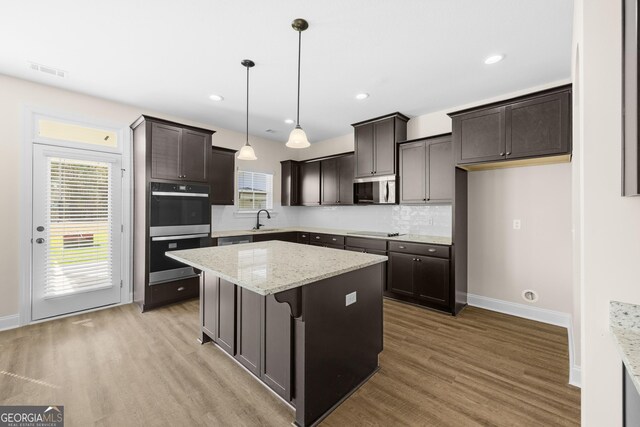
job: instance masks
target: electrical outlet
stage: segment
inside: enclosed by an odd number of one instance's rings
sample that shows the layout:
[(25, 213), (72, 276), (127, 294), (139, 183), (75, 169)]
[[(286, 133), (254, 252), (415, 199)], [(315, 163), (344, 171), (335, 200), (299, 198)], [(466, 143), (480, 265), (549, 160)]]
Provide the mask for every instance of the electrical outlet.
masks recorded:
[(434, 222), (432, 217), (429, 217), (427, 223), (429, 223), (427, 224), (431, 226), (435, 223)]
[(513, 222), (513, 229), (516, 230), (520, 230), (521, 228), (521, 220), (517, 219), (514, 219)]
[(355, 303), (357, 300), (357, 291), (356, 293), (355, 291), (351, 293), (346, 295), (345, 300), (345, 306), (348, 306)]

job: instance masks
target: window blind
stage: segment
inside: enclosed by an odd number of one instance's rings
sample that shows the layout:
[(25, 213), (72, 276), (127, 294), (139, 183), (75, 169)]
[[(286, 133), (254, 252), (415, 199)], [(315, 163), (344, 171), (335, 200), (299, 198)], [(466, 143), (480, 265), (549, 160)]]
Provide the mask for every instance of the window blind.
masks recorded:
[(265, 173), (244, 171), (238, 171), (238, 204), (239, 210), (252, 211), (256, 211), (260, 209), (273, 209), (273, 175)]
[(46, 237), (44, 298), (58, 297), (80, 292), (89, 291), (113, 286), (112, 267), (113, 252), (112, 231), (112, 165), (108, 163), (50, 157), (47, 163), (47, 210)]

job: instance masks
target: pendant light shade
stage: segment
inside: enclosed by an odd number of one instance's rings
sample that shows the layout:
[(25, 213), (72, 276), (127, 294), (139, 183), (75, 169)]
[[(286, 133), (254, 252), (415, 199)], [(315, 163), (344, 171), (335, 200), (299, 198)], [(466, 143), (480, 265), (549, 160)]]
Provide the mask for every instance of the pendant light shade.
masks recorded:
[(286, 146), (290, 148), (306, 148), (310, 146), (308, 139), (304, 131), (299, 124), (300, 108), (300, 80), (301, 46), (301, 33), (309, 27), (308, 22), (303, 19), (299, 18), (292, 21), (292, 26), (299, 34), (298, 64), (298, 84), (297, 107), (297, 112), (296, 127), (291, 132), (288, 140)]
[(246, 111), (247, 109), (246, 118), (246, 141), (244, 146), (240, 150), (237, 157), (240, 160), (257, 160), (254, 149), (249, 143), (249, 69), (256, 65), (253, 61), (246, 59), (240, 63), (246, 68), (247, 72), (247, 98)]
[(310, 146), (310, 144), (304, 131), (300, 126), (296, 126), (291, 132), (287, 141), (286, 146), (290, 148), (306, 148)]
[(247, 143), (241, 148), (237, 157), (240, 160), (257, 160), (253, 147)]

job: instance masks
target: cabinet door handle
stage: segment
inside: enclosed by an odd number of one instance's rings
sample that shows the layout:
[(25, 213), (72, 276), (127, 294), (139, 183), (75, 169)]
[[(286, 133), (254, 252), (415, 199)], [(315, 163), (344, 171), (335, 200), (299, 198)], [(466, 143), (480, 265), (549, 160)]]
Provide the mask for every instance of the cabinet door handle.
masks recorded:
[(333, 241), (337, 241), (337, 239), (336, 238), (332, 238)]
[(416, 261), (421, 262), (422, 260), (418, 258), (417, 260), (416, 258)]
[(182, 285), (181, 287), (177, 288), (178, 293), (179, 292), (184, 290), (185, 289)]
[(399, 249), (406, 249), (406, 247), (404, 246), (399, 246)]
[(320, 239), (320, 236), (317, 236), (314, 238), (319, 239)]
[(415, 258), (413, 258), (412, 261), (414, 261), (414, 262), (418, 260)]
[(511, 152), (507, 151), (509, 152), (506, 152), (506, 155), (511, 155)]
[(500, 156), (504, 156), (506, 154), (504, 152), (500, 152), (499, 154)]
[(430, 248), (429, 247), (428, 252), (432, 253), (436, 252), (436, 249), (432, 248)]

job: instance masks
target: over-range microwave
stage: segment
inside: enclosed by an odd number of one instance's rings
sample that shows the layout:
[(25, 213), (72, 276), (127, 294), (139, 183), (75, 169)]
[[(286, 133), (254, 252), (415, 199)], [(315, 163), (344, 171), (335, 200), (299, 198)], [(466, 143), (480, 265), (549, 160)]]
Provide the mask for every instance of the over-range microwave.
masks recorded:
[(355, 179), (354, 182), (354, 200), (356, 204), (397, 204), (396, 193), (396, 175), (389, 175), (387, 176), (371, 177)]

